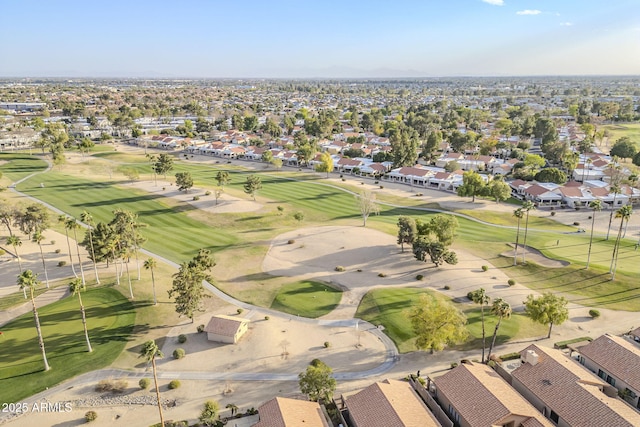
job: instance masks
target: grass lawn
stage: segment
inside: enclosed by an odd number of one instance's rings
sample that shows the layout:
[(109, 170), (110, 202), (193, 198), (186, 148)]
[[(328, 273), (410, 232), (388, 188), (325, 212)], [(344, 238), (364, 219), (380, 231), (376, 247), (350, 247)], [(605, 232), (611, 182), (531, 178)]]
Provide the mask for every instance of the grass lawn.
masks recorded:
[(32, 313), (28, 313), (4, 326), (0, 349), (0, 402), (15, 402), (82, 373), (101, 368), (110, 365), (122, 351), (131, 334), (136, 318), (134, 307), (118, 290), (108, 288), (95, 288), (83, 293), (83, 302), (86, 309), (89, 334), (94, 351), (87, 354), (80, 313), (77, 297), (71, 297), (38, 309), (48, 360), (52, 370), (46, 372), (42, 371), (42, 360)]
[(637, 145), (635, 146), (640, 146), (640, 124), (636, 123), (631, 124), (614, 124), (602, 126), (610, 133), (609, 141), (611, 146), (621, 137), (627, 136)]
[(294, 315), (310, 318), (316, 318), (327, 314), (337, 307), (342, 296), (342, 292), (319, 282), (311, 281), (300, 281), (282, 286), (272, 303), (270, 308)]
[[(382, 324), (385, 328), (385, 332), (394, 342), (401, 353), (409, 352), (418, 350), (415, 345), (415, 337), (408, 319), (408, 311), (418, 302), (421, 295), (428, 294), (440, 301), (450, 302), (450, 298), (430, 290), (413, 288), (402, 288), (400, 289), (377, 289), (369, 292), (365, 295), (358, 308), (356, 316), (375, 325)], [(544, 335), (547, 327), (531, 322), (526, 316), (517, 314), (508, 319), (503, 320), (495, 344), (501, 344), (515, 338), (520, 339)], [(468, 319), (469, 338), (466, 342), (452, 347), (459, 350), (481, 349), (482, 344), (481, 335), (481, 316), (480, 307), (467, 304), (455, 304), (456, 307), (464, 312)], [(485, 316), (487, 336), (491, 338), (496, 322), (486, 309)], [(490, 341), (486, 342), (488, 348)]]
[(24, 153), (0, 153), (0, 172), (12, 181), (14, 182), (24, 178), (30, 174), (46, 170), (47, 164), (36, 156), (32, 156)]

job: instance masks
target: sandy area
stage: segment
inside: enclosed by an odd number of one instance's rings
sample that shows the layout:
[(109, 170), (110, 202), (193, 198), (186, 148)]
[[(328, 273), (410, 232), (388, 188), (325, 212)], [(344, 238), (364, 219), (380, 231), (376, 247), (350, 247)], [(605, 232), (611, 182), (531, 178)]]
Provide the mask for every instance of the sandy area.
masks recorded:
[[(166, 357), (158, 363), (160, 373), (196, 377), (201, 373), (244, 373), (257, 375), (255, 381), (189, 379), (177, 390), (167, 390), (168, 379), (161, 379), (163, 398), (176, 400), (177, 406), (166, 411), (166, 419), (195, 419), (207, 399), (219, 400), (223, 408), (228, 403), (236, 403), (242, 410), (258, 406), (275, 395), (294, 396), (299, 394), (296, 381), (267, 381), (259, 379), (261, 374), (298, 374), (314, 356), (325, 360), (337, 373), (365, 371), (382, 363), (386, 352), (383, 343), (372, 334), (341, 326), (321, 326), (317, 323), (285, 315), (272, 315), (266, 321), (264, 311), (256, 309), (241, 314), (252, 320), (249, 332), (237, 345), (210, 344), (203, 334), (196, 333), (195, 326), (206, 323), (212, 313), (204, 314), (193, 323), (182, 323), (171, 330), (163, 346)], [(344, 290), (341, 305), (325, 317), (324, 321), (352, 319), (362, 295), (372, 288), (383, 286), (411, 287), (428, 287), (462, 300), (468, 291), (484, 287), (492, 297), (504, 297), (517, 310), (522, 309), (522, 302), (532, 291), (518, 284), (508, 287), (508, 277), (489, 263), (457, 248), (458, 265), (436, 268), (416, 261), (407, 247), (403, 254), (392, 236), (363, 227), (342, 227), (330, 226), (303, 228), (275, 237), (263, 262), (263, 271), (276, 275), (322, 280)], [(586, 335), (594, 337), (605, 332), (619, 333), (637, 326), (637, 313), (617, 312), (603, 309), (601, 319), (590, 320), (587, 308), (571, 304), (570, 321), (554, 328), (551, 340), (539, 340), (538, 344), (551, 346), (557, 340)], [(467, 353), (447, 351), (431, 355), (421, 352), (403, 355), (391, 370), (365, 379), (339, 382), (338, 392), (359, 388), (386, 377), (397, 378), (420, 369), (424, 374), (445, 368), (452, 362), (464, 357), (477, 357), (477, 352)], [(156, 407), (123, 405), (98, 408), (99, 418), (92, 426), (147, 426), (157, 418)], [(82, 417), (87, 408), (76, 408), (71, 413), (33, 414), (11, 421), (10, 426), (75, 426), (83, 423)], [(96, 381), (77, 383), (72, 382), (57, 387), (48, 399), (53, 402), (100, 395), (92, 390)], [(162, 190), (151, 182), (133, 184), (145, 190), (180, 199), (202, 209), (215, 209), (213, 196), (207, 196), (196, 202), (192, 200), (195, 190), (186, 195), (173, 188)], [(137, 379), (130, 379), (128, 393), (132, 396), (145, 395), (150, 392), (136, 390)], [(500, 347), (499, 353), (522, 349), (527, 343), (521, 342)], [(171, 354), (179, 345), (187, 351), (187, 357), (173, 361)], [(442, 202), (435, 197), (444, 193), (421, 190), (426, 201)], [(384, 190), (399, 195), (410, 195), (408, 191), (395, 189), (390, 184)], [(496, 204), (477, 202), (472, 208), (496, 208)], [(176, 336), (183, 333), (189, 337), (186, 343), (178, 344)], [(227, 306), (221, 313), (235, 315), (237, 307)], [(450, 203), (471, 204), (449, 194)], [(34, 249), (23, 246), (25, 254), (35, 254)], [(248, 427), (252, 423), (239, 421), (237, 427)], [(416, 274), (424, 274), (424, 281), (415, 280)], [(489, 271), (483, 273), (481, 265), (490, 265)], [(344, 266), (345, 272), (334, 271), (336, 266)], [(511, 212), (512, 205), (498, 208)], [(140, 373), (145, 372), (142, 364), (137, 367)], [(56, 237), (59, 246), (65, 238)], [(529, 253), (529, 259), (542, 255)], [(332, 344), (324, 349), (324, 340)], [(583, 211), (570, 213), (589, 215)], [(32, 255), (34, 266), (38, 258)]]

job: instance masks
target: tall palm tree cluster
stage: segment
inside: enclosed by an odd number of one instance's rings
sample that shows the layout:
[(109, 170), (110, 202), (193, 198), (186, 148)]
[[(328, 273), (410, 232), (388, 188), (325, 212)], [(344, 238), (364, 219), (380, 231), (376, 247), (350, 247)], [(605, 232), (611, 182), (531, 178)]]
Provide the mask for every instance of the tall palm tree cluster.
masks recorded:
[(491, 301), (491, 299), (483, 288), (479, 288), (468, 295), (473, 302), (481, 305), (482, 340), (482, 362), (487, 363), (490, 361), (491, 353), (495, 345), (497, 336), (502, 320), (510, 318), (512, 313), (512, 309), (509, 303), (502, 298), (495, 298), (491, 304), (490, 313), (495, 316), (497, 320), (492, 337), (491, 343), (487, 352), (485, 354), (486, 344), (485, 317), (485, 306), (488, 306)]
[(116, 280), (119, 285), (121, 278), (125, 271), (129, 287), (130, 296), (133, 300), (134, 296), (129, 265), (131, 258), (135, 256), (138, 281), (140, 277), (140, 265), (138, 261), (139, 248), (146, 241), (139, 231), (147, 225), (139, 222), (137, 215), (129, 211), (118, 209), (113, 212), (114, 218), (108, 223), (100, 222), (92, 228), (93, 221), (88, 214), (84, 217), (91, 229), (86, 234), (84, 239), (80, 244), (87, 248), (89, 255), (95, 266), (98, 262), (115, 263), (116, 267)]

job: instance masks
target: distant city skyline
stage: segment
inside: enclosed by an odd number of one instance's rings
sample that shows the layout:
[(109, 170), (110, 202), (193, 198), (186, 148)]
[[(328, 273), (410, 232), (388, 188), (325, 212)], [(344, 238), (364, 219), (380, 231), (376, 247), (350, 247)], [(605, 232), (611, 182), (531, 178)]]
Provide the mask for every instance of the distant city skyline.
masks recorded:
[(572, 75), (640, 75), (640, 0), (398, 0), (340, 1), (334, 0), (299, 2), (275, 0), (265, 1), (186, 0), (179, 2), (156, 0), (93, 2), (68, 1), (0, 0), (0, 77), (262, 78), (353, 78)]

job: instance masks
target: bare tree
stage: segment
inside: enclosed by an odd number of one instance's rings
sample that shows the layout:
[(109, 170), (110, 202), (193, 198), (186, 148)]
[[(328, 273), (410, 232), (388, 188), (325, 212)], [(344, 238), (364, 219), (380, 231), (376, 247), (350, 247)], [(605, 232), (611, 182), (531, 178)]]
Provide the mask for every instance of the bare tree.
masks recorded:
[(357, 204), (363, 219), (363, 226), (366, 227), (367, 218), (372, 214), (379, 215), (379, 207), (376, 201), (376, 195), (368, 191), (362, 191), (356, 198)]

